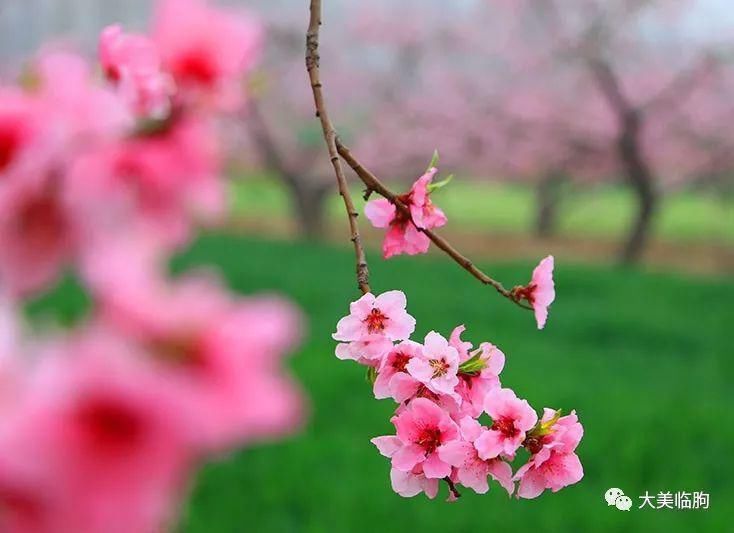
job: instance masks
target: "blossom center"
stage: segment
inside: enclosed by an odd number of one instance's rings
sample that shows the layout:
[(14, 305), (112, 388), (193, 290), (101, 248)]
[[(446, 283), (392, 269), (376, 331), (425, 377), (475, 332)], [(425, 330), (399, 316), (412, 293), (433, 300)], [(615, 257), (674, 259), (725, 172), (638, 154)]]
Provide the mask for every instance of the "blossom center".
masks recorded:
[(85, 436), (92, 446), (110, 450), (127, 449), (135, 444), (140, 439), (143, 429), (142, 422), (139, 416), (127, 406), (113, 399), (95, 398), (82, 405), (77, 413), (77, 420)]
[(443, 377), (448, 371), (450, 367), (449, 363), (444, 360), (446, 359), (432, 359), (428, 362), (433, 370), (433, 378)]
[(440, 429), (436, 427), (426, 427), (420, 433), (416, 442), (420, 446), (425, 450), (427, 454), (433, 453), (437, 447), (441, 445), (441, 437), (442, 435)]
[(520, 434), (520, 430), (515, 427), (513, 419), (508, 417), (501, 417), (494, 421), (491, 429), (498, 431), (503, 434), (507, 438), (511, 438), (515, 437)]
[(19, 136), (16, 131), (10, 128), (0, 128), (0, 171), (4, 171), (9, 166), (13, 160), (20, 144)]
[(382, 333), (385, 327), (388, 317), (382, 313), (379, 309), (373, 308), (367, 316), (363, 321), (367, 325), (368, 333), (372, 334), (377, 333)]
[(407, 365), (411, 358), (407, 354), (400, 352), (395, 354), (391, 365), (395, 372), (405, 372)]
[(174, 68), (176, 74), (180, 79), (206, 86), (212, 86), (216, 80), (217, 76), (216, 68), (211, 57), (204, 50), (191, 50), (180, 58), (177, 62)]

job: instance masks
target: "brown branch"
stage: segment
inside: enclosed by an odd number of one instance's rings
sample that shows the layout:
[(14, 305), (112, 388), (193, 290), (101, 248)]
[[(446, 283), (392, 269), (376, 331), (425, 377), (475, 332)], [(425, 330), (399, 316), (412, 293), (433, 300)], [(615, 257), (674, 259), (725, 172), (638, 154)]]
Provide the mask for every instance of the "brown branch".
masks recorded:
[[(429, 229), (417, 228), (422, 232), (440, 249), (482, 283), (493, 287), (500, 294), (521, 307), (528, 309), (533, 309), (513, 297), (512, 291), (508, 290), (498, 281), (490, 277), (472, 263), (473, 262), (458, 251), (444, 238)], [(398, 195), (390, 190), (371, 172), (366, 168), (354, 157), (349, 149), (337, 137), (336, 146), (338, 153), (353, 170), (365, 185), (369, 192), (375, 192), (388, 200), (407, 217), (411, 219), (410, 209), (399, 199)]]
[(456, 487), (453, 481), (448, 476), (442, 479), (447, 483), (449, 491), (453, 496), (453, 497), (457, 499), (461, 497), (460, 493)]
[(317, 116), (320, 120), (331, 163), (334, 169), (340, 194), (343, 199), (348, 216), (350, 231), (350, 238), (353, 243), (356, 261), (356, 272), (358, 285), (363, 294), (370, 292), (368, 267), (364, 250), (359, 232), (357, 220), (358, 214), (355, 209), (348, 187), (336, 146), (336, 133), (328, 115), (321, 83), (319, 65), (320, 61), (319, 52), (319, 34), (321, 22), (321, 0), (310, 0), (310, 19), (306, 39), (306, 66), (309, 76)]

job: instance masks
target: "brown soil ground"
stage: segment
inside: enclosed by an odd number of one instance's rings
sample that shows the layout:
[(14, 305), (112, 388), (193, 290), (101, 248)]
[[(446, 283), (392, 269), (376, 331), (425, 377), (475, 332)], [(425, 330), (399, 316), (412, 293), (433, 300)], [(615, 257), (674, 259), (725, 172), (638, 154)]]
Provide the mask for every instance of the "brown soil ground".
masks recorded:
[[(474, 260), (536, 259), (540, 256), (550, 253), (563, 260), (606, 264), (615, 263), (619, 244), (613, 240), (577, 237), (558, 237), (542, 240), (526, 235), (490, 234), (477, 231), (447, 230), (441, 232), (455, 247)], [(643, 265), (652, 269), (704, 275), (734, 275), (734, 247), (725, 245), (697, 243), (675, 243), (655, 241), (650, 243), (643, 259)], [(285, 239), (296, 239), (297, 235), (292, 223), (285, 219), (265, 220), (250, 219), (241, 217), (228, 223), (227, 228), (237, 233), (261, 235)], [(330, 242), (348, 242), (346, 223), (344, 227), (330, 226), (327, 230), (326, 240)], [(364, 240), (367, 247), (376, 248), (380, 246), (380, 233), (371, 228), (363, 228)]]

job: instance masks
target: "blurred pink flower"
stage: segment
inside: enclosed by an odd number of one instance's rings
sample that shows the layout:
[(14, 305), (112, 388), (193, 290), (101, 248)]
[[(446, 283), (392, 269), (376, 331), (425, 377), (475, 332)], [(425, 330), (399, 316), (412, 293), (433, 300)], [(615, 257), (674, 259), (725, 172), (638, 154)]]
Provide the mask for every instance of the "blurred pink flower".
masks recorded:
[(392, 467), (402, 472), (413, 472), (417, 466), (421, 466), (425, 477), (431, 479), (441, 479), (451, 474), (451, 466), (439, 457), (437, 449), (442, 445), (459, 438), (459, 428), (444, 410), (429, 400), (422, 398), (416, 398), (410, 402), (406, 408), (391, 420), (397, 431), (397, 436), (385, 436), (373, 438), (371, 442), (377, 447), (381, 454), (392, 459)]
[[(168, 284), (135, 269), (118, 268), (118, 273), (104, 273), (105, 260), (89, 263), (89, 275), (98, 292), (104, 322), (139, 343), (166, 373), (184, 408), (190, 411), (192, 425), (204, 448), (227, 449), (255, 438), (273, 437), (293, 430), (299, 423), (303, 410), (301, 395), (282, 367), (283, 356), (294, 347), (300, 336), (301, 318), (297, 310), (284, 300), (272, 297), (233, 299), (212, 276), (189, 276)], [(142, 249), (141, 254), (150, 254), (155, 258), (153, 251)], [(131, 287), (127, 280), (134, 280), (139, 286)]]
[(221, 158), (214, 133), (208, 123), (192, 119), (177, 121), (164, 131), (154, 135), (135, 136), (107, 144), (79, 158), (70, 174), (70, 195), (84, 211), (94, 214), (94, 218), (104, 224), (100, 229), (108, 233), (132, 220), (144, 226), (141, 231), (154, 232), (164, 243), (178, 245), (188, 240), (193, 223), (199, 221), (211, 223), (224, 213), (226, 205), (224, 185), (220, 176)]
[(259, 58), (262, 45), (263, 31), (261, 24), (247, 13), (230, 9), (214, 7), (204, 0), (160, 0), (155, 15), (153, 38), (160, 52), (165, 70), (171, 73), (185, 99), (204, 100), (226, 108), (232, 108), (241, 102), (244, 91), (242, 79), (255, 65)]
[(501, 455), (512, 458), (525, 439), (526, 433), (534, 427), (537, 421), (537, 415), (527, 401), (519, 399), (511, 389), (499, 388), (489, 391), (485, 398), (484, 410), (492, 419), (492, 426), (481, 434), (475, 441), (475, 445), (481, 458), (485, 460), (494, 458)]
[(124, 33), (119, 24), (106, 27), (101, 33), (99, 44), (99, 55), (101, 64), (107, 78), (116, 85), (123, 99), (132, 109), (135, 114), (145, 118), (161, 119), (167, 116), (171, 109), (171, 98), (175, 90), (175, 84), (171, 76), (162, 71), (160, 58), (155, 45), (146, 35)]
[(383, 245), (383, 257), (387, 258), (404, 253), (411, 255), (425, 253), (430, 245), (430, 239), (418, 229), (431, 229), (445, 225), (447, 219), (442, 210), (435, 206), (430, 199), (428, 186), (437, 172), (437, 168), (432, 168), (415, 182), (408, 193), (399, 197), (400, 201), (410, 209), (410, 218), (388, 200), (381, 198), (369, 201), (365, 206), (365, 214), (374, 227), (387, 229)]
[(407, 304), (405, 295), (402, 291), (392, 290), (375, 297), (371, 292), (366, 294), (350, 304), (350, 314), (337, 322), (337, 329), (333, 336), (335, 340), (346, 342), (360, 340), (368, 335), (377, 334), (384, 336), (392, 341), (403, 340), (409, 338), (415, 328), (415, 319), (407, 313), (405, 309)]
[(4, 184), (0, 191), (0, 278), (8, 291), (15, 295), (25, 295), (48, 287), (55, 279), (67, 261), (72, 257), (78, 242), (78, 229), (71, 217), (68, 209), (59, 193), (60, 185), (56, 176), (45, 177), (23, 176)]
[(164, 376), (159, 373), (127, 342), (98, 330), (87, 330), (69, 340), (50, 345), (40, 360), (13, 431), (12, 442), (19, 446), (12, 455), (17, 467), (30, 457), (39, 468), (36, 490), (28, 495), (34, 513), (51, 515), (49, 517), (35, 516), (51, 524), (49, 531), (80, 531), (99, 532), (150, 531), (160, 528), (168, 520), (182, 489), (181, 484), (193, 458), (188, 428), (183, 422), (182, 414), (169, 394)]

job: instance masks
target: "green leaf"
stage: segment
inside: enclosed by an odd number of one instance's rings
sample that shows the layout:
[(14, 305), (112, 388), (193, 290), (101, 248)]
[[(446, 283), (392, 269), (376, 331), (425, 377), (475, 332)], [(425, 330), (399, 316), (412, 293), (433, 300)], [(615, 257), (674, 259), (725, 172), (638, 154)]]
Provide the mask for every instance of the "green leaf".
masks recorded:
[(428, 192), (430, 193), (438, 189), (442, 188), (450, 183), (454, 177), (453, 173), (441, 181), (429, 184), (427, 188)]
[(367, 370), (366, 377), (366, 381), (372, 385), (375, 383), (377, 376), (377, 372), (375, 368), (373, 367), (368, 367)]
[(437, 149), (435, 149), (428, 167), (427, 171), (437, 167), (439, 163), (439, 153)]

